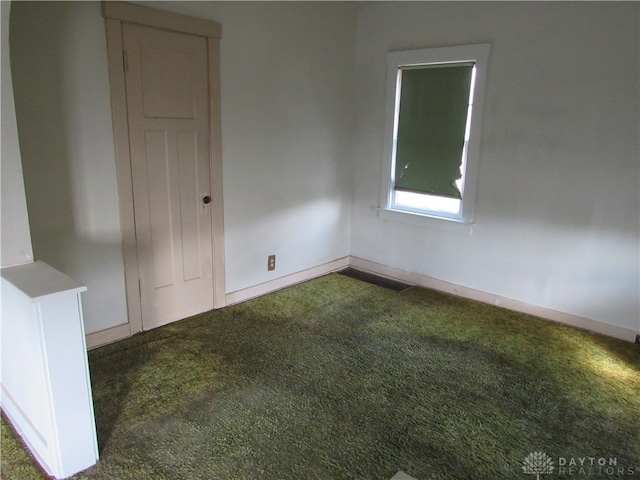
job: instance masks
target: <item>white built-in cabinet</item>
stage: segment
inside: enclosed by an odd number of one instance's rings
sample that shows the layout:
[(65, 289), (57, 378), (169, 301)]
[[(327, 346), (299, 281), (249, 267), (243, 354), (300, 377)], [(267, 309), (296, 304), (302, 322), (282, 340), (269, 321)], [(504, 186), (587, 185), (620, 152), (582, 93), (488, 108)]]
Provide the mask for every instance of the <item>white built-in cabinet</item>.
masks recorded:
[(44, 263), (38, 262), (1, 269), (1, 402), (2, 409), (24, 442), (45, 471), (56, 478), (66, 478), (95, 464), (98, 459), (98, 450), (80, 295), (86, 287)]

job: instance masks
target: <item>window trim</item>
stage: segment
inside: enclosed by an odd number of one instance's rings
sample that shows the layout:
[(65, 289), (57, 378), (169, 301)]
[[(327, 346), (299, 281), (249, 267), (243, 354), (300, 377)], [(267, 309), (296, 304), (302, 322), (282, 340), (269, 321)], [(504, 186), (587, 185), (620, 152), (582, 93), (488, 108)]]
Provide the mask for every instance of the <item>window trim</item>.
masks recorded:
[[(490, 49), (490, 43), (391, 52), (387, 53), (387, 91), (385, 114), (383, 173), (381, 191), (380, 208), (377, 215), (382, 219), (402, 222), (470, 234), (474, 221), (474, 214), (478, 165), (487, 68)], [(394, 138), (396, 114), (399, 100), (399, 71), (401, 67), (446, 63), (457, 63), (466, 61), (474, 62), (476, 67), (473, 97), (473, 108), (464, 176), (464, 189), (460, 214), (454, 215), (432, 211), (411, 211), (393, 208), (395, 140)], [(457, 227), (450, 223), (464, 224)]]

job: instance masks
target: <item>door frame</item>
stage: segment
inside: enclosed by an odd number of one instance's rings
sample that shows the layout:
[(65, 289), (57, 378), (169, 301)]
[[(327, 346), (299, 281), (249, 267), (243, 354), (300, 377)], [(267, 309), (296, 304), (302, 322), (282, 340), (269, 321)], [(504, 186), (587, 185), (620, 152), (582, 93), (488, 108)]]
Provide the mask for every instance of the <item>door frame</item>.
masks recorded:
[(204, 37), (207, 41), (208, 59), (210, 167), (212, 244), (213, 278), (213, 308), (226, 306), (225, 293), (223, 192), (222, 171), (220, 77), (220, 49), (221, 25), (215, 22), (185, 16), (151, 8), (117, 1), (103, 1), (102, 6), (106, 27), (112, 114), (119, 202), (128, 315), (129, 323), (115, 328), (96, 339), (96, 345), (130, 336), (143, 330), (135, 224), (133, 190), (126, 97), (122, 27), (125, 22)]

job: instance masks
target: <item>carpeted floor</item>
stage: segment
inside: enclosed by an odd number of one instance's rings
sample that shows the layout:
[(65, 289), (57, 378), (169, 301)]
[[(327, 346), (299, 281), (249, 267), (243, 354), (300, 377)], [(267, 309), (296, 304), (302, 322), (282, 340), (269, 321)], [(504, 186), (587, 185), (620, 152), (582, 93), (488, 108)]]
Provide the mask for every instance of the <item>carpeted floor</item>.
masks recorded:
[[(523, 459), (532, 452), (544, 452), (555, 461), (555, 470), (544, 479), (558, 478), (561, 458), (606, 457), (640, 477), (640, 347), (537, 318), (419, 288), (395, 292), (335, 273), (235, 306), (204, 314), (89, 352), (101, 461), (75, 479), (390, 479), (400, 471), (417, 479), (532, 479), (536, 477), (523, 470)], [(44, 478), (2, 421), (2, 478), (22, 480)], [(601, 478), (620, 478), (606, 473)]]

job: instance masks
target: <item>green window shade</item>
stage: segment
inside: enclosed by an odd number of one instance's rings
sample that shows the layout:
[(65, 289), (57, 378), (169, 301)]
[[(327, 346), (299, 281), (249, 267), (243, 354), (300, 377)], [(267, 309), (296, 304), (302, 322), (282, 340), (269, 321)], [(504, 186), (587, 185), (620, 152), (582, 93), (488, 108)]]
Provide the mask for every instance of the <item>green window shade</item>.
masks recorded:
[(461, 166), (468, 110), (473, 64), (462, 64), (402, 69), (401, 88), (398, 122), (395, 167), (395, 189), (427, 194), (457, 198), (461, 198), (461, 194), (455, 183), (461, 176)]

